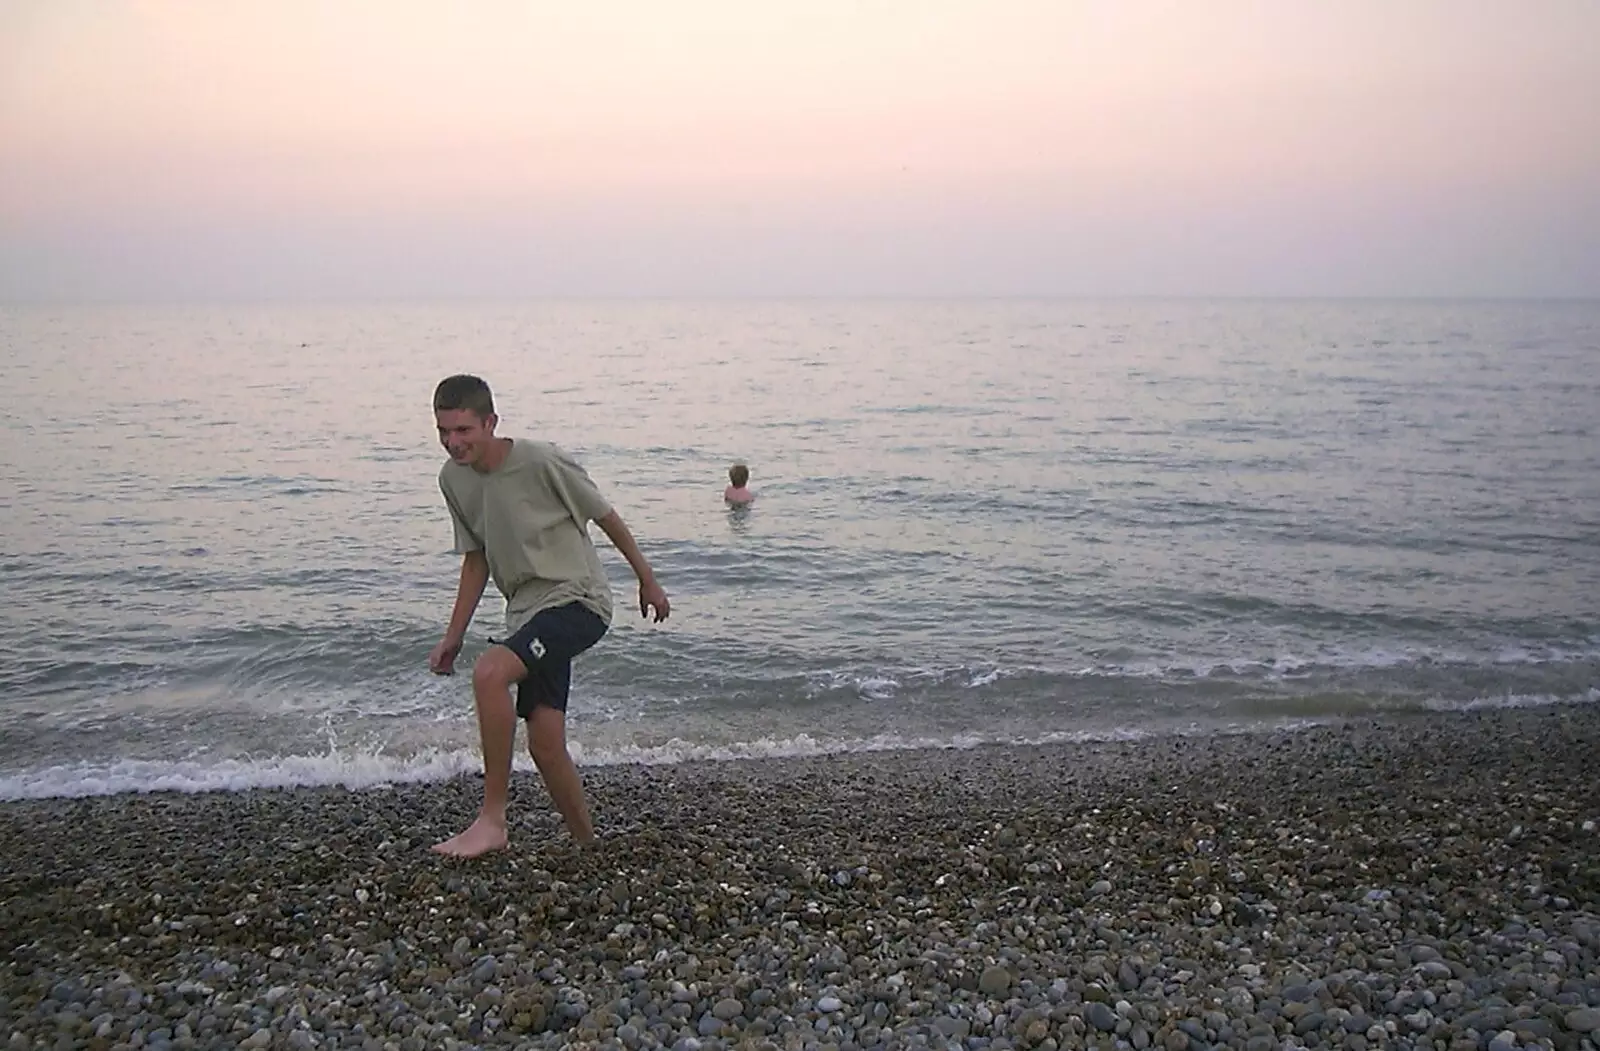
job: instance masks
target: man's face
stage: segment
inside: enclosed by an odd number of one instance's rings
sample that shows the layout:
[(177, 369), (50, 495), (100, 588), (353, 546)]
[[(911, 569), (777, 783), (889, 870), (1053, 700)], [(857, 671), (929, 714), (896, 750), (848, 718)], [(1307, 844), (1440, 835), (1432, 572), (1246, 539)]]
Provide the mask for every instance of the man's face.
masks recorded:
[(497, 418), (493, 415), (481, 417), (469, 409), (436, 410), (435, 415), (438, 432), (441, 443), (455, 463), (465, 466), (476, 466), (494, 441), (494, 428)]

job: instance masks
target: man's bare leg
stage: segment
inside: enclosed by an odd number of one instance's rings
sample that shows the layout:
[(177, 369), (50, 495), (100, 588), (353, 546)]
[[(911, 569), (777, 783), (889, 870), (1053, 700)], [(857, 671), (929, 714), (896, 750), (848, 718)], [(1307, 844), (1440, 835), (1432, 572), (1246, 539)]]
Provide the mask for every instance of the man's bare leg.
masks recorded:
[(595, 839), (580, 777), (567, 749), (565, 733), (565, 713), (558, 709), (539, 704), (527, 721), (530, 752), (555, 805), (562, 816), (570, 836), (575, 842), (588, 843)]
[(484, 799), (478, 817), (465, 831), (431, 848), (436, 852), (459, 857), (473, 857), (506, 847), (508, 842), (506, 812), (517, 716), (510, 689), (527, 674), (523, 661), (508, 648), (493, 645), (479, 657), (473, 672), (473, 687), (484, 761)]

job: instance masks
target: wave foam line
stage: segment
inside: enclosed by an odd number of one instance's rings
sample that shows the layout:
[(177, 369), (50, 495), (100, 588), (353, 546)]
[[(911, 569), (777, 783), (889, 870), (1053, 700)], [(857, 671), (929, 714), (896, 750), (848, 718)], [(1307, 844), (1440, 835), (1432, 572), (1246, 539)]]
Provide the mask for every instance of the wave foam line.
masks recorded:
[[(60, 764), (0, 776), (0, 801), (164, 792), (195, 793), (310, 787), (342, 787), (354, 790), (375, 789), (401, 784), (438, 782), (482, 770), (478, 752), (463, 750), (430, 750), (408, 757), (351, 751), (331, 751), (325, 754), (204, 761), (121, 760), (106, 764)], [(815, 757), (837, 754), (972, 748), (990, 744), (1016, 745), (1139, 739), (1149, 735), (1144, 730), (1052, 732), (1024, 739), (961, 734), (943, 738), (885, 734), (863, 739), (821, 740), (808, 735), (714, 744), (673, 739), (661, 744), (588, 747), (573, 741), (569, 747), (578, 766), (675, 765), (680, 763)], [(532, 762), (520, 754), (514, 761), (516, 769), (533, 771)]]
[(51, 798), (72, 798), (133, 793), (170, 792), (191, 793), (326, 786), (366, 789), (409, 783), (443, 781), (468, 771), (481, 770), (481, 762), (476, 753), (462, 750), (427, 752), (408, 757), (356, 752), (331, 752), (321, 755), (292, 755), (244, 759), (160, 761), (126, 759), (104, 764), (64, 764), (32, 769), (0, 777), (0, 801)]
[[(353, 790), (376, 789), (402, 784), (440, 782), (482, 770), (477, 752), (462, 750), (429, 750), (406, 757), (358, 751), (331, 751), (325, 754), (204, 761), (121, 760), (107, 764), (54, 765), (0, 776), (0, 802), (162, 792), (194, 793), (311, 787), (342, 787)], [(986, 746), (1028, 746), (1141, 740), (1156, 736), (1231, 735), (1302, 729), (1338, 722), (1342, 717), (1332, 713), (1289, 720), (1191, 728), (1052, 731), (1034, 735), (1000, 736), (969, 734), (935, 737), (882, 734), (867, 738), (825, 740), (806, 734), (724, 743), (693, 742), (675, 738), (662, 744), (585, 747), (578, 741), (570, 745), (575, 760), (580, 766), (660, 765), (924, 750), (963, 750)], [(1578, 703), (1600, 703), (1599, 686), (1577, 695), (1507, 695), (1456, 701), (1436, 698), (1410, 710), (1449, 712), (1507, 708), (1529, 708)], [(534, 770), (526, 755), (513, 760), (517, 769)]]
[(1559, 704), (1591, 704), (1600, 703), (1600, 685), (1579, 694), (1559, 696), (1543, 694), (1525, 695), (1514, 694), (1480, 697), (1464, 700), (1434, 698), (1423, 702), (1422, 707), (1426, 710), (1436, 712), (1463, 712), (1511, 708), (1527, 708), (1546, 707)]
[(1331, 670), (1350, 671), (1437, 668), (1501, 669), (1511, 667), (1542, 667), (1600, 661), (1600, 647), (1582, 648), (1506, 646), (1491, 652), (1452, 651), (1422, 647), (1397, 646), (1393, 648), (1377, 647), (1359, 650), (1330, 649), (1310, 655), (1283, 653), (1268, 657), (1178, 657), (1167, 660), (1089, 665), (1070, 670), (1068, 674), (1081, 678), (1100, 677), (1164, 678), (1176, 675), (1207, 679), (1218, 674), (1251, 675), (1274, 679)]

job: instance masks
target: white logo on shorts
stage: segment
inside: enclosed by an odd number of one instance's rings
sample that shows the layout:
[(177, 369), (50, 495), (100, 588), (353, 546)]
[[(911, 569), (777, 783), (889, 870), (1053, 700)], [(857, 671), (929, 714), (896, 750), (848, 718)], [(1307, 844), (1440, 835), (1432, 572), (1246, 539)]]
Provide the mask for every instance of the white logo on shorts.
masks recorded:
[(542, 659), (546, 652), (546, 648), (540, 639), (536, 638), (530, 641), (529, 649), (530, 653), (534, 660)]

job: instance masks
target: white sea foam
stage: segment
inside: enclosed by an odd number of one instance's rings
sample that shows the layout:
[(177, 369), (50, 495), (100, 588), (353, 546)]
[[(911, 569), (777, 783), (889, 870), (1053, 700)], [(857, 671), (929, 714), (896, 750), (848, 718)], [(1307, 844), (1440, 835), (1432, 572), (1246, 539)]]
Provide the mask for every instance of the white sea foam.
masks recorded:
[[(346, 750), (318, 754), (211, 761), (174, 761), (122, 760), (105, 764), (58, 764), (0, 776), (0, 801), (169, 791), (187, 793), (322, 786), (368, 789), (406, 783), (435, 782), (482, 769), (475, 751), (439, 749), (406, 757)], [(828, 740), (804, 734), (784, 738), (766, 737), (740, 742), (704, 743), (673, 739), (660, 744), (587, 747), (575, 741), (569, 747), (580, 766), (667, 765), (689, 762), (811, 757), (835, 754), (940, 749), (967, 749), (987, 744), (1041, 744), (1077, 741), (1138, 739), (1146, 734), (1136, 730), (1062, 732), (1011, 738), (965, 734), (937, 737), (884, 734), (867, 738)], [(532, 771), (531, 761), (520, 753), (513, 761), (518, 769)]]
[(1177, 676), (1207, 678), (1224, 674), (1264, 678), (1271, 680), (1289, 679), (1323, 670), (1354, 671), (1422, 667), (1460, 667), (1475, 668), (1548, 665), (1600, 661), (1600, 648), (1508, 646), (1489, 653), (1397, 644), (1360, 648), (1329, 647), (1310, 654), (1280, 653), (1269, 656), (1184, 656), (1155, 661), (1095, 664), (1077, 667), (1071, 674), (1081, 678), (1101, 677), (1166, 678)]
[(1325, 647), (1309, 653), (1279, 652), (1268, 655), (1179, 655), (1148, 661), (1081, 663), (1066, 667), (1031, 665), (956, 665), (939, 668), (913, 666), (888, 669), (835, 669), (804, 674), (810, 696), (851, 692), (867, 700), (885, 700), (915, 689), (946, 685), (977, 689), (992, 687), (1007, 680), (1062, 676), (1078, 679), (1203, 679), (1227, 676), (1273, 681), (1304, 679), (1318, 673), (1376, 671), (1416, 668), (1492, 668), (1549, 666), (1600, 661), (1600, 647), (1514, 646), (1477, 651), (1444, 649), (1398, 643), (1383, 646), (1357, 647)]
[(1546, 694), (1509, 694), (1460, 700), (1438, 698), (1425, 701), (1423, 706), (1429, 710), (1442, 712), (1483, 710), (1487, 709), (1547, 707), (1558, 704), (1585, 703), (1600, 703), (1600, 687), (1592, 687), (1582, 694), (1567, 696), (1558, 696)]
[[(317, 755), (292, 755), (243, 759), (169, 761), (123, 760), (102, 764), (61, 764), (29, 769), (0, 776), (0, 801), (159, 792), (190, 793), (325, 786), (364, 790), (409, 783), (437, 782), (481, 770), (479, 756), (471, 750), (431, 749), (404, 756), (356, 750), (333, 750)], [(1011, 735), (956, 734), (945, 736), (882, 734), (864, 738), (826, 739), (806, 734), (717, 743), (673, 739), (656, 745), (624, 744), (588, 747), (575, 740), (570, 749), (581, 766), (594, 767), (816, 757), (838, 754), (974, 748), (989, 745), (1017, 746), (1137, 740), (1157, 735), (1233, 734), (1302, 729), (1339, 720), (1337, 713), (1317, 717), (1217, 725), (1196, 724), (1159, 731), (1133, 727)], [(1503, 708), (1524, 708), (1576, 703), (1600, 703), (1599, 686), (1573, 696), (1513, 695), (1424, 701), (1423, 709), (1442, 712)], [(532, 771), (531, 760), (519, 753), (514, 761), (518, 769)]]
[(121, 760), (104, 764), (63, 764), (36, 768), (0, 777), (0, 800), (110, 795), (124, 793), (169, 791), (191, 793), (234, 790), (287, 788), (318, 785), (362, 789), (396, 784), (445, 780), (460, 773), (481, 768), (477, 756), (469, 751), (438, 751), (403, 757), (353, 751), (240, 759), (179, 761)]

